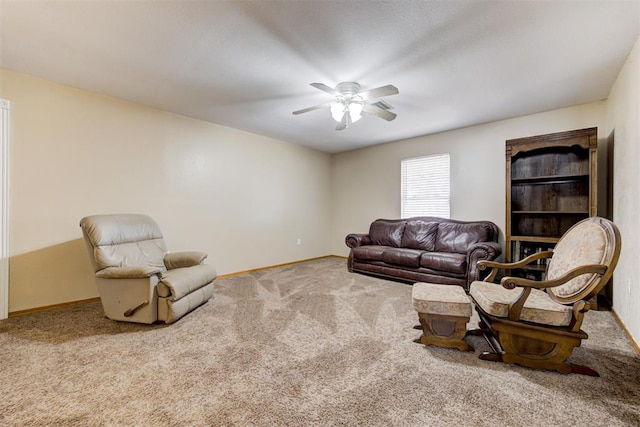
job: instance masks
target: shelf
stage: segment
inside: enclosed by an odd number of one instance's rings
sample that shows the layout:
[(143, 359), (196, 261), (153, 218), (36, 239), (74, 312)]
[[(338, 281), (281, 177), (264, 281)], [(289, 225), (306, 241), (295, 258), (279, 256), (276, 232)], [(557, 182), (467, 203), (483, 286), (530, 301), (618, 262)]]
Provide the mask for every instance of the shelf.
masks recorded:
[(586, 181), (589, 179), (589, 175), (583, 174), (565, 174), (561, 175), (554, 175), (531, 177), (516, 178), (512, 178), (511, 181), (512, 185), (540, 184), (568, 183), (573, 182)]
[(559, 241), (559, 237), (549, 237), (529, 236), (510, 236), (509, 240), (513, 242), (518, 241), (526, 242), (543, 243), (556, 243)]
[(585, 210), (573, 211), (551, 210), (520, 210), (516, 211), (512, 211), (512, 214), (519, 215), (560, 215), (564, 216), (571, 215), (587, 215), (590, 213)]

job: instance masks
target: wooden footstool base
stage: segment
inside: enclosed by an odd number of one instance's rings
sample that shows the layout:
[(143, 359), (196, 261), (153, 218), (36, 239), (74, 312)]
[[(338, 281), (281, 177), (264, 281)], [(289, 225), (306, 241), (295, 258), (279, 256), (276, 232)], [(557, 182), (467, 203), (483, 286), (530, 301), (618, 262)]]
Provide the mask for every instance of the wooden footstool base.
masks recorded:
[(469, 321), (472, 310), (471, 302), (463, 289), (456, 285), (443, 285), (418, 282), (413, 285), (412, 296), (414, 307), (418, 313), (420, 324), (423, 334), (416, 342), (426, 345), (432, 345), (449, 348), (456, 348), (462, 351), (474, 351), (472, 347), (462, 339), (466, 336), (466, 326)]

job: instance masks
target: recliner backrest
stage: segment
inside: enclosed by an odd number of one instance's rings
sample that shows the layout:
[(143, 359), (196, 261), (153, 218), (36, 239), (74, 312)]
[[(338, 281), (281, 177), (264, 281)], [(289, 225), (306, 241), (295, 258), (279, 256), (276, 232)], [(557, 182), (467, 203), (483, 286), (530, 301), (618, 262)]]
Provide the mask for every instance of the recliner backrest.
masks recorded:
[(111, 214), (107, 215), (94, 215), (83, 218), (80, 222), (86, 240), (91, 245), (92, 263), (96, 272), (108, 267), (137, 267), (144, 266), (166, 270), (163, 259), (167, 251), (161, 231), (153, 219), (146, 215), (138, 214)]

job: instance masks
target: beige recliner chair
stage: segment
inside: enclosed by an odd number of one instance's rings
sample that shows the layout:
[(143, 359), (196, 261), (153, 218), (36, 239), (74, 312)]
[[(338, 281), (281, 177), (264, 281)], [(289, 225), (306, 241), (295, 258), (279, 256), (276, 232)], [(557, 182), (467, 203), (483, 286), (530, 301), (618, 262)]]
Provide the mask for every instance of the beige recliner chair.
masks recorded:
[(200, 252), (184, 252), (168, 253), (159, 227), (149, 216), (138, 214), (112, 214), (89, 216), (81, 219), (80, 224), (96, 277), (98, 289), (105, 313), (109, 319), (149, 324), (158, 321), (172, 323), (208, 300), (213, 294), (213, 282), (217, 276), (214, 268), (202, 263), (208, 254)]

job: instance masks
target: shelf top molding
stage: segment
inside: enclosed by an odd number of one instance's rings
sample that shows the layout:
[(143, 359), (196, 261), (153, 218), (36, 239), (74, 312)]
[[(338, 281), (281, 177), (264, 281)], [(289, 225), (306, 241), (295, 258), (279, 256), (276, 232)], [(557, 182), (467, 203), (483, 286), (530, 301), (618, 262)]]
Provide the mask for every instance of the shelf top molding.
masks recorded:
[(514, 156), (520, 152), (523, 152), (547, 148), (570, 147), (578, 146), (587, 149), (595, 149), (597, 146), (597, 127), (588, 128), (563, 132), (533, 136), (521, 138), (506, 140), (506, 152), (507, 156)]

